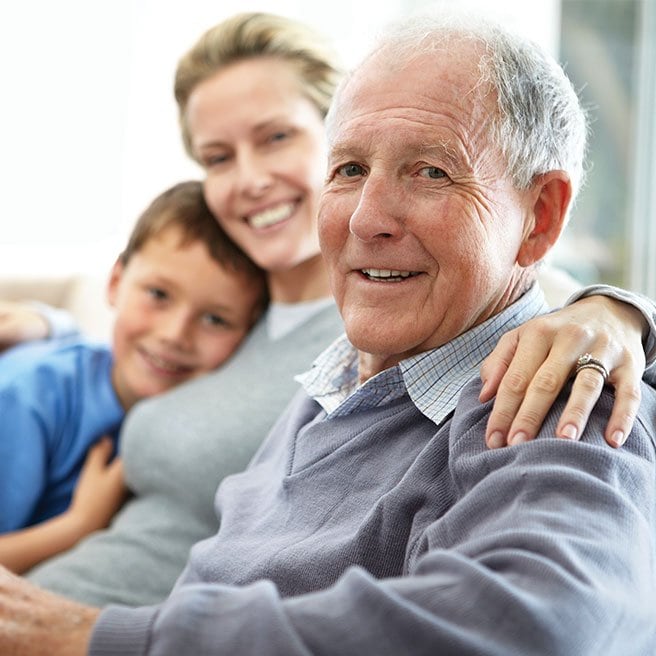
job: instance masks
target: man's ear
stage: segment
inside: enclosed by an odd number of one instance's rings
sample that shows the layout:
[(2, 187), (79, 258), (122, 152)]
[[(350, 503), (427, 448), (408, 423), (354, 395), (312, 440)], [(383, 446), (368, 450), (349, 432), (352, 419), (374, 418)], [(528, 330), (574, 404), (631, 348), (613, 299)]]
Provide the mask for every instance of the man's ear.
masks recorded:
[(121, 281), (124, 269), (124, 266), (119, 257), (114, 264), (111, 270), (107, 284), (106, 293), (108, 302), (111, 307), (115, 307), (120, 281)]
[(534, 179), (530, 191), (533, 199), (532, 216), (529, 216), (529, 230), (523, 240), (517, 256), (517, 262), (520, 266), (527, 267), (542, 259), (557, 241), (565, 224), (568, 208), (572, 194), (572, 188), (569, 176), (564, 170), (553, 170), (538, 176)]

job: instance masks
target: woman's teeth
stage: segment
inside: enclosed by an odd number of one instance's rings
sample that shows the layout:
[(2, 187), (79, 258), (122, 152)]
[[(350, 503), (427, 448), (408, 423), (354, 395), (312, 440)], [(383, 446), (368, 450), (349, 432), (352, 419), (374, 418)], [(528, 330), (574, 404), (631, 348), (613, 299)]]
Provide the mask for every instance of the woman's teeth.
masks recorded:
[(285, 220), (291, 216), (296, 203), (290, 202), (273, 207), (252, 215), (248, 219), (249, 224), (255, 228), (262, 228), (270, 226)]

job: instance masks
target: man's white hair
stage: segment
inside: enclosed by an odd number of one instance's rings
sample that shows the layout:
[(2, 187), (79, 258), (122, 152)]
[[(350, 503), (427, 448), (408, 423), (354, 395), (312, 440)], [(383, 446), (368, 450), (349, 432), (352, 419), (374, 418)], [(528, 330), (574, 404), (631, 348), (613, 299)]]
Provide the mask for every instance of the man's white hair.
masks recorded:
[[(488, 83), (497, 97), (497, 112), (490, 125), (490, 136), (500, 148), (506, 160), (508, 174), (517, 189), (527, 189), (537, 175), (553, 170), (565, 170), (571, 178), (574, 199), (583, 182), (587, 132), (587, 119), (576, 92), (558, 62), (538, 44), (487, 18), (459, 12), (450, 14), (440, 10), (439, 14), (423, 13), (393, 24), (379, 36), (371, 52), (364, 61), (383, 51), (392, 66), (400, 66), (426, 54), (444, 52), (454, 41), (467, 40), (481, 45), (483, 54), (479, 63), (480, 85)], [(352, 77), (348, 74), (338, 89), (332, 107), (339, 106), (339, 95)], [(330, 135), (333, 117), (330, 111), (326, 122)], [(426, 69), (428, 83), (431, 69)]]

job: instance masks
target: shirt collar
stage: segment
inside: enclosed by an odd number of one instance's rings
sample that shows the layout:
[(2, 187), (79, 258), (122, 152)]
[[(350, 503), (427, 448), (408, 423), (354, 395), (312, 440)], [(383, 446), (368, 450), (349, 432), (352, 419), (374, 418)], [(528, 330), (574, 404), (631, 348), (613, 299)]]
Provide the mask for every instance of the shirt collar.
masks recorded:
[(517, 301), (501, 312), (442, 346), (406, 359), (395, 366), (381, 372), (358, 387), (358, 353), (344, 335), (339, 338), (318, 357), (309, 371), (296, 377), (309, 395), (317, 401), (328, 414), (341, 415), (353, 412), (362, 407), (371, 407), (389, 402), (407, 393), (417, 408), (434, 423), (439, 424), (455, 407), (459, 395), (465, 385), (478, 375), (480, 366), (495, 346), (502, 335), (537, 315), (547, 311), (547, 305), (539, 286), (535, 285)]

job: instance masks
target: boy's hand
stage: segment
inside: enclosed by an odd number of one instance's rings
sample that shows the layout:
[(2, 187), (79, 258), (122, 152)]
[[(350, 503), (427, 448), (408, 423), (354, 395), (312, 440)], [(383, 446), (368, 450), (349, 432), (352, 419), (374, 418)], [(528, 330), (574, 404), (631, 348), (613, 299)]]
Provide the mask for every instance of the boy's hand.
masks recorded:
[(124, 484), (122, 462), (118, 457), (109, 462), (113, 451), (113, 441), (108, 437), (104, 437), (90, 449), (78, 481), (70, 507), (66, 512), (74, 520), (79, 531), (84, 535), (107, 526), (126, 498), (127, 490)]

